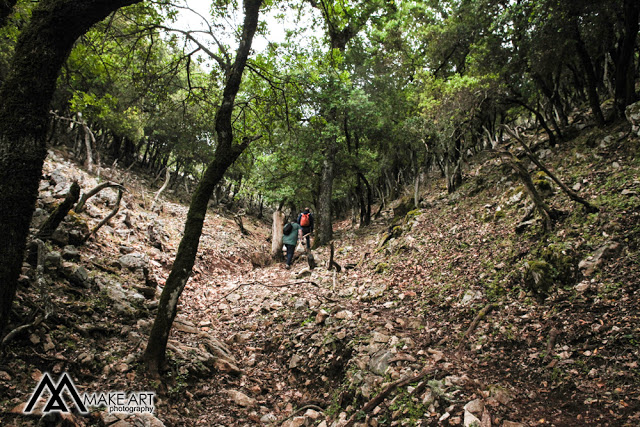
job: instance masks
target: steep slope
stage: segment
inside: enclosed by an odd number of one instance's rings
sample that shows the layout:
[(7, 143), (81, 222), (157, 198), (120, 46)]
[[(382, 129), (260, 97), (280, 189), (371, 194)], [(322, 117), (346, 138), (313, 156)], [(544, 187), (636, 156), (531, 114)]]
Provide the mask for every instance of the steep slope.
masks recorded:
[[(251, 236), (243, 236), (230, 218), (212, 212), (208, 219), (194, 274), (181, 299), (179, 315), (170, 342), (171, 369), (160, 383), (147, 378), (138, 360), (155, 313), (156, 298), (168, 274), (186, 212), (185, 206), (164, 201), (162, 211), (150, 212), (152, 195), (140, 179), (116, 171), (105, 171), (115, 180), (127, 180), (123, 211), (84, 246), (65, 247), (64, 233), (47, 249), (46, 289), (34, 283), (37, 273), (27, 267), (16, 310), (25, 325), (46, 311), (47, 317), (14, 337), (3, 350), (0, 366), (0, 420), (9, 425), (36, 422), (18, 413), (43, 372), (70, 372), (76, 383), (89, 390), (152, 390), (158, 393), (156, 420), (167, 425), (343, 425), (351, 423), (386, 425), (633, 425), (639, 421), (639, 255), (638, 250), (639, 180), (638, 140), (620, 125), (604, 130), (588, 129), (553, 150), (539, 142), (537, 154), (564, 182), (600, 208), (595, 214), (570, 201), (546, 176), (533, 172), (537, 187), (546, 193), (546, 201), (560, 212), (551, 234), (543, 235), (539, 221), (521, 222), (531, 203), (517, 179), (499, 159), (484, 154), (467, 167), (465, 186), (450, 196), (437, 176), (430, 178), (419, 210), (388, 209), (367, 229), (353, 229), (348, 221), (336, 223), (335, 259), (344, 269), (340, 272), (326, 270), (328, 247), (314, 253), (322, 266), (308, 272), (302, 253), (290, 272), (278, 264), (259, 268), (261, 253), (267, 253), (268, 226), (245, 218)], [(85, 192), (98, 182), (56, 154), (47, 162), (48, 181), (42, 184), (42, 207), (52, 203), (55, 193), (63, 194), (72, 176), (80, 177)], [(92, 202), (86, 214), (72, 216), (65, 229), (77, 230), (96, 223), (111, 209), (115, 193), (105, 193)], [(98, 413), (91, 417), (74, 416), (72, 422), (81, 425), (152, 422)]]

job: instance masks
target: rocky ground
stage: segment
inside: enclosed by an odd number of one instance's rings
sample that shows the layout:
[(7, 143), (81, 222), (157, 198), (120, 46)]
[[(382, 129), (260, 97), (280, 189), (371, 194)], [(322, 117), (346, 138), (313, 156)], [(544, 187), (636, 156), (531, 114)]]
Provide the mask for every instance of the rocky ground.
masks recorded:
[[(348, 220), (335, 224), (335, 259), (343, 270), (327, 270), (328, 247), (314, 252), (320, 266), (310, 272), (302, 252), (291, 271), (279, 264), (265, 265), (270, 227), (246, 215), (243, 222), (250, 234), (242, 236), (230, 212), (214, 208), (207, 220), (193, 276), (185, 290), (169, 344), (170, 369), (160, 382), (147, 376), (139, 360), (157, 308), (157, 298), (168, 275), (188, 208), (165, 199), (153, 209), (153, 194), (143, 179), (119, 170), (102, 170), (102, 178), (127, 183), (119, 214), (84, 244), (78, 244), (113, 207), (118, 193), (109, 188), (90, 200), (85, 213), (73, 214), (41, 252), (42, 273), (26, 265), (16, 308), (15, 326), (29, 324), (7, 340), (0, 356), (0, 420), (3, 425), (36, 425), (41, 417), (20, 414), (42, 373), (69, 372), (80, 389), (90, 390), (156, 391), (158, 398), (155, 417), (120, 417), (97, 412), (88, 417), (70, 415), (56, 422), (71, 425), (324, 425), (478, 425), (482, 426), (579, 425), (635, 425), (640, 422), (639, 315), (639, 140), (622, 124), (604, 130), (584, 129), (558, 148), (540, 147), (536, 153), (568, 185), (600, 209), (591, 214), (567, 198), (546, 175), (532, 173), (550, 205), (562, 212), (549, 235), (542, 235), (540, 222), (520, 220), (531, 205), (523, 187), (498, 159), (487, 157), (468, 166), (464, 187), (450, 196), (437, 177), (430, 178), (420, 209), (404, 208), (402, 199), (385, 209), (370, 227), (356, 229)], [(100, 182), (56, 151), (48, 158), (34, 227), (39, 224), (76, 178), (85, 192)]]

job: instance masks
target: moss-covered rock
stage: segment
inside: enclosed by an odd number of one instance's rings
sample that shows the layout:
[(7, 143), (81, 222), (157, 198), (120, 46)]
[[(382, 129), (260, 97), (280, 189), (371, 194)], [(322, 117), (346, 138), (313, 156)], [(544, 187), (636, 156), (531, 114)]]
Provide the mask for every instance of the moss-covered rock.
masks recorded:
[(537, 189), (543, 197), (551, 197), (554, 193), (553, 181), (543, 172), (539, 172), (535, 174), (533, 182)]
[(574, 285), (577, 279), (578, 264), (576, 254), (570, 244), (554, 243), (542, 248), (535, 253), (536, 259), (525, 262), (524, 283), (538, 298), (543, 298), (547, 296), (554, 286), (570, 286)]
[(554, 282), (554, 270), (552, 265), (545, 261), (539, 260), (533, 260), (525, 262), (525, 268), (524, 281), (526, 286), (537, 296), (543, 298), (547, 295), (553, 286)]
[(380, 263), (376, 266), (375, 271), (376, 273), (381, 274), (385, 272), (389, 269), (389, 264), (387, 263), (381, 262), (383, 263)]
[(416, 209), (413, 197), (406, 196), (402, 199), (397, 206), (393, 209), (394, 215), (394, 219), (397, 218), (402, 219), (411, 211)]

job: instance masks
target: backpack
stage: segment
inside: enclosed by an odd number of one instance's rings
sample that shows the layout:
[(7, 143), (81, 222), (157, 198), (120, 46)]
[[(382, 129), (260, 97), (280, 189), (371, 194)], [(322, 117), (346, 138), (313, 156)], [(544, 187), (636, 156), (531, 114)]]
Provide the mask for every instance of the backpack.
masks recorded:
[(301, 215), (300, 224), (301, 226), (306, 227), (310, 226), (310, 213), (302, 213)]
[(284, 226), (283, 231), (284, 235), (289, 235), (291, 232), (293, 228), (292, 224), (290, 223), (288, 223)]

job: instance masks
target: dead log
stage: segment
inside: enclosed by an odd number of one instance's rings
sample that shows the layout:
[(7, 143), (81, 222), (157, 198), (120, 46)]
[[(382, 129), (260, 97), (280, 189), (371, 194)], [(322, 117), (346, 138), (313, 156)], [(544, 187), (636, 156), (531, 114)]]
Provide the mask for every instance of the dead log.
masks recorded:
[(36, 239), (49, 240), (57, 228), (78, 200), (80, 193), (80, 188), (77, 182), (73, 182), (63, 202), (59, 204), (38, 231), (36, 235)]

